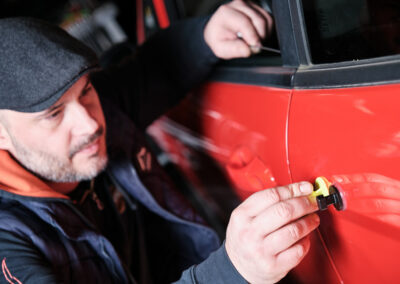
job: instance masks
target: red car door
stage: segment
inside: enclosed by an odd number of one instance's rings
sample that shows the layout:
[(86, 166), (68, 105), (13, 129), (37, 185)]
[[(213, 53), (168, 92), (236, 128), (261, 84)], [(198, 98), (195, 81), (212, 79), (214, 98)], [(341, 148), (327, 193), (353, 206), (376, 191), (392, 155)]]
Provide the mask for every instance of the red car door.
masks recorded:
[[(343, 196), (345, 207), (344, 211), (336, 211), (333, 207), (321, 213), (321, 224), (317, 236), (323, 242), (329, 257), (325, 259), (326, 265), (334, 267), (338, 278), (345, 283), (391, 283), (399, 276), (397, 257), (400, 252), (400, 187), (398, 165), (400, 165), (400, 124), (398, 107), (400, 103), (399, 95), (400, 84), (378, 86), (332, 89), (306, 90), (295, 90), (292, 99), (289, 124), (289, 158), (293, 181), (312, 180), (321, 175), (336, 183)], [(308, 256), (315, 259), (311, 267), (324, 267), (319, 258), (314, 256), (318, 252), (313, 252)], [(305, 283), (311, 283), (309, 277), (303, 272), (299, 274)], [(327, 275), (322, 274), (314, 283), (321, 283)]]
[[(287, 130), (288, 114), (292, 90), (291, 83), (295, 68), (284, 66), (280, 55), (267, 52), (248, 59), (241, 59), (228, 62), (221, 62), (208, 81), (195, 91), (181, 104), (166, 116), (153, 124), (149, 131), (170, 157), (180, 168), (188, 180), (195, 185), (196, 191), (221, 218), (223, 223), (227, 222), (231, 211), (244, 199), (256, 191), (291, 182), (288, 165), (287, 146)], [(210, 9), (214, 10), (216, 1), (210, 1)], [(205, 7), (205, 3), (196, 3), (200, 6)], [(164, 7), (174, 6), (169, 2)]]
[[(399, 111), (400, 101), (400, 56), (389, 56), (398, 53), (398, 48), (391, 48), (389, 42), (397, 40), (398, 33), (391, 32), (396, 28), (399, 32), (399, 25), (391, 16), (394, 10), (396, 15), (400, 15), (400, 7), (396, 5), (388, 7), (388, 1), (364, 1), (350, 5), (344, 1), (333, 1), (325, 4), (304, 0), (303, 4), (312, 64), (299, 68), (294, 81), (295, 87), (290, 107), (288, 136), (290, 169), (293, 181), (313, 180), (318, 176), (325, 176), (340, 190), (344, 203), (344, 211), (337, 211), (332, 207), (320, 213), (321, 225), (313, 237), (323, 245), (326, 258), (314, 247), (303, 263), (295, 269), (296, 279), (304, 283), (397, 283), (400, 275), (397, 260), (400, 250), (400, 180), (400, 119)], [(327, 274), (327, 266), (332, 273)]]
[[(268, 86), (268, 78), (290, 78), (291, 70), (280, 67), (260, 68), (257, 73), (246, 67), (218, 67), (224, 70), (222, 75), (215, 74), (213, 78), (190, 96), (167, 116), (154, 123), (149, 131), (169, 154), (173, 161), (178, 164), (188, 178), (195, 183), (196, 189), (204, 198), (216, 206), (223, 215), (222, 219), (226, 222), (232, 209), (241, 201), (256, 191), (282, 184), (290, 183), (287, 152), (287, 142), (286, 130), (291, 94), (292, 90), (283, 85), (279, 86), (272, 83)], [(267, 105), (268, 111), (264, 110)]]
[[(208, 212), (216, 212), (211, 216), (226, 222), (232, 209), (252, 192), (274, 186), (303, 180), (314, 181), (317, 176), (325, 176), (339, 189), (344, 203), (344, 211), (337, 211), (332, 207), (320, 213), (321, 226), (312, 236), (311, 252), (286, 280), (296, 283), (395, 283), (400, 275), (396, 259), (400, 252), (400, 200), (400, 188), (398, 167), (400, 160), (400, 124), (398, 117), (400, 72), (399, 45), (398, 5), (394, 1), (296, 0), (284, 1), (276, 0), (272, 7), (281, 53), (281, 57), (270, 54), (220, 64), (207, 82), (167, 116), (158, 121), (150, 128), (150, 132), (194, 186), (194, 192), (203, 200)], [(166, 1), (175, 3), (184, 1)]]

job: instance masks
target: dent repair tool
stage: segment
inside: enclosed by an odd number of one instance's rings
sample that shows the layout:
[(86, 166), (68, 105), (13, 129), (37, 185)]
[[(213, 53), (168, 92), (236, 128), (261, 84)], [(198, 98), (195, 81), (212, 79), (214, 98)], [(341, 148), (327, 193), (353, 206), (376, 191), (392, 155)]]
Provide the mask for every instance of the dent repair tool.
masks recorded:
[(314, 188), (314, 192), (308, 197), (312, 199), (315, 198), (317, 202), (319, 209), (322, 211), (327, 209), (329, 205), (333, 204), (337, 211), (343, 210), (344, 207), (342, 198), (337, 188), (324, 177), (318, 177), (315, 181)]
[[(262, 50), (276, 53), (280, 54), (281, 53), (280, 50), (268, 47), (261, 45), (248, 45), (252, 51), (252, 52), (257, 53), (258, 53), (259, 50)], [(243, 38), (243, 36), (241, 32), (237, 32), (236, 34), (237, 38), (243, 40), (245, 42)]]

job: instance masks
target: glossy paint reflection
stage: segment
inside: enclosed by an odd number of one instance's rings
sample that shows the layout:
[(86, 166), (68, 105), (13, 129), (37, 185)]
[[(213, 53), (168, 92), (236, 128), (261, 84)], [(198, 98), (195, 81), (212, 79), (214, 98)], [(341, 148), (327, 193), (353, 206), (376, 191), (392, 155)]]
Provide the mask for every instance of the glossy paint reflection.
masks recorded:
[[(321, 224), (317, 232), (313, 234), (312, 241), (313, 245), (309, 254), (300, 266), (295, 269), (296, 279), (302, 283), (392, 283), (397, 278), (398, 272), (396, 259), (400, 250), (400, 181), (377, 174), (363, 173), (364, 174), (336, 175), (328, 177), (340, 191), (346, 206), (345, 211), (336, 211), (332, 206), (326, 211), (320, 212)], [(312, 275), (312, 267), (318, 267)]]
[(255, 192), (278, 184), (282, 185), (290, 183), (287, 149), (287, 121), (292, 89), (285, 89), (218, 82), (211, 82), (204, 85), (180, 104), (165, 117), (160, 119), (150, 127), (149, 131), (164, 151), (168, 153), (171, 160), (178, 166), (185, 176), (196, 189), (196, 195), (203, 199), (209, 212), (214, 212), (227, 224), (231, 211), (244, 199)]
[[(308, 258), (295, 272), (298, 279), (303, 283), (395, 283), (400, 276), (400, 271), (397, 266), (397, 260), (400, 250), (400, 173), (398, 169), (400, 162), (400, 124), (398, 107), (400, 85), (384, 85), (380, 86), (323, 90), (294, 90), (289, 117), (289, 158), (293, 181), (306, 180), (312, 181), (317, 176), (323, 175), (332, 181), (340, 191), (345, 202), (345, 210), (338, 212), (333, 207), (320, 213), (321, 223), (319, 230), (319, 242), (315, 242), (314, 247)], [(325, 273), (306, 277), (304, 273), (318, 256), (324, 248), (327, 261), (322, 263)]]
[(259, 190), (277, 185), (290, 183), (287, 152), (287, 134), (286, 130), (291, 90), (284, 90), (275, 88), (250, 86), (226, 83), (210, 83), (205, 85), (192, 96), (183, 101), (167, 118), (163, 118), (153, 125), (150, 131), (168, 153), (171, 147), (165, 143), (166, 139), (162, 137), (162, 133), (178, 140), (187, 147), (201, 151), (213, 158), (224, 172), (232, 188), (242, 200)]
[(381, 226), (379, 232), (386, 235), (391, 236), (398, 230), (400, 230), (400, 181), (377, 174), (365, 174), (343, 175), (334, 175), (331, 179), (336, 185), (342, 193), (343, 198), (345, 201), (346, 212), (342, 216), (359, 216), (364, 215), (377, 225), (381, 223), (388, 225), (387, 230), (381, 230), (386, 226)]
[(400, 85), (391, 85), (323, 90), (295, 90), (214, 82), (205, 85), (164, 118), (156, 123), (155, 135), (185, 173), (206, 200), (211, 200), (209, 208), (226, 213), (225, 217), (227, 221), (231, 209), (253, 192), (277, 185), (306, 180), (312, 182), (319, 176), (325, 176), (337, 186), (345, 201), (346, 210), (338, 212), (332, 207), (320, 213), (321, 223), (319, 230), (312, 235), (312, 246), (309, 254), (293, 272), (295, 283), (394, 283), (400, 276), (397, 259), (400, 254), (400, 170), (400, 132), (399, 97)]
[(229, 176), (230, 181), (232, 182), (240, 198), (243, 200), (250, 196), (254, 192), (269, 188), (275, 187), (277, 184), (274, 176), (271, 170), (255, 153), (245, 146), (239, 146), (232, 154), (226, 166), (226, 170)]

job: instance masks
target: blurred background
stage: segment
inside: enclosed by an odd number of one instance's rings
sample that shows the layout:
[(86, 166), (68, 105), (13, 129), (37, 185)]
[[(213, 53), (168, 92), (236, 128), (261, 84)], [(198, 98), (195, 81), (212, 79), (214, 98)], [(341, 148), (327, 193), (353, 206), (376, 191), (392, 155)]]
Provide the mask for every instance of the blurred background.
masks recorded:
[[(34, 0), (0, 0), (0, 18), (9, 17), (25, 16), (39, 18), (57, 24), (87, 44), (99, 55), (108, 50), (112, 46), (124, 42), (129, 42), (131, 46), (135, 46), (149, 36), (160, 27), (155, 11), (158, 6), (163, 5), (168, 13), (170, 23), (180, 18), (191, 16), (205, 15), (211, 13), (217, 6), (226, 1), (216, 0), (199, 1), (193, 0), (175, 0), (163, 1), (141, 0), (109, 0), (105, 1), (101, 0)], [(137, 29), (137, 24), (144, 25), (144, 36), (138, 40)], [(138, 14), (144, 21), (138, 23)]]

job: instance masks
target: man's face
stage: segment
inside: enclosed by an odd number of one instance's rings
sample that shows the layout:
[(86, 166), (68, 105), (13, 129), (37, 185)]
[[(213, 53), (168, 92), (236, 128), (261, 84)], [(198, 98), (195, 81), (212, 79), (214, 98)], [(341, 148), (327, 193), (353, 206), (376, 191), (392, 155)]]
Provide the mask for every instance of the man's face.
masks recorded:
[(57, 182), (75, 182), (92, 178), (105, 168), (107, 161), (105, 134), (106, 127), (104, 117), (97, 93), (91, 84), (87, 75), (81, 77), (53, 106), (44, 111), (35, 113), (25, 113), (5, 110), (4, 115), (9, 144), (6, 149), (27, 169), (44, 179)]

